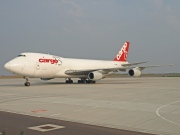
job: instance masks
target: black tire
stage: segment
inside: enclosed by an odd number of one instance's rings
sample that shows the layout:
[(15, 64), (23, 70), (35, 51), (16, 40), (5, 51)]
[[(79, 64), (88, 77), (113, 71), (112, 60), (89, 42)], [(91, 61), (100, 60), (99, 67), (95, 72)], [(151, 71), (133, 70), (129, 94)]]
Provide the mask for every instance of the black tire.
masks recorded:
[(89, 84), (91, 83), (91, 80), (86, 80), (86, 83)]
[(81, 80), (82, 83), (86, 83), (86, 80)]
[(73, 83), (73, 80), (66, 80), (66, 83), (70, 84), (68, 83)]
[(25, 82), (24, 86), (25, 85), (26, 86), (30, 86), (30, 82)]

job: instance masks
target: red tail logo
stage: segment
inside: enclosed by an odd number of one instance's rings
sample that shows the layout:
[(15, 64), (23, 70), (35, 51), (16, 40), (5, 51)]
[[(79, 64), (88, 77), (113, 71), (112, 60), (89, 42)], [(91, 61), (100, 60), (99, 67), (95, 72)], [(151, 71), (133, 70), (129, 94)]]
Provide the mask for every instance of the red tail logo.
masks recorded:
[(114, 59), (114, 61), (121, 61), (126, 62), (127, 61), (128, 53), (130, 42), (125, 42), (121, 49), (117, 55)]

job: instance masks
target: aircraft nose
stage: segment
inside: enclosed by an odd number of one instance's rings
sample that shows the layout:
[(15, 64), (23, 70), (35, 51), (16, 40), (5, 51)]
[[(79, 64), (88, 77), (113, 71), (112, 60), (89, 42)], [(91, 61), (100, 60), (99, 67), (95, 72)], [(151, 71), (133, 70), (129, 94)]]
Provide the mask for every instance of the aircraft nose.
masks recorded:
[(4, 66), (4, 67), (6, 70), (10, 70), (10, 63), (8, 61)]
[(20, 62), (19, 64), (19, 60), (16, 58), (6, 63), (4, 66), (5, 69), (15, 74), (16, 72), (20, 71), (22, 66)]

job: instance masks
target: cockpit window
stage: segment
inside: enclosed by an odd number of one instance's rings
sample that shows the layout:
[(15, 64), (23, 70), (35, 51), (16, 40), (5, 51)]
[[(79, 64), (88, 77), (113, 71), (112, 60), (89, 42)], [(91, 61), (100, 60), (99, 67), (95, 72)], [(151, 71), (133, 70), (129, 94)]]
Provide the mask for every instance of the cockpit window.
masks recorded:
[(26, 55), (21, 54), (19, 55), (17, 56), (19, 57), (26, 57)]

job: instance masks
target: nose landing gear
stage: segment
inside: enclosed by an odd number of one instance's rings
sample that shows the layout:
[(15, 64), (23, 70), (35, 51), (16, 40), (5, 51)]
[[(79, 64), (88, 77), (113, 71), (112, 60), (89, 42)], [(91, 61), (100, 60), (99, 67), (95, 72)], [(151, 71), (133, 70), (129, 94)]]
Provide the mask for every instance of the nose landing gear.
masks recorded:
[(29, 78), (28, 77), (24, 77), (25, 80), (26, 78), (26, 82), (23, 84), (26, 86), (30, 86)]

